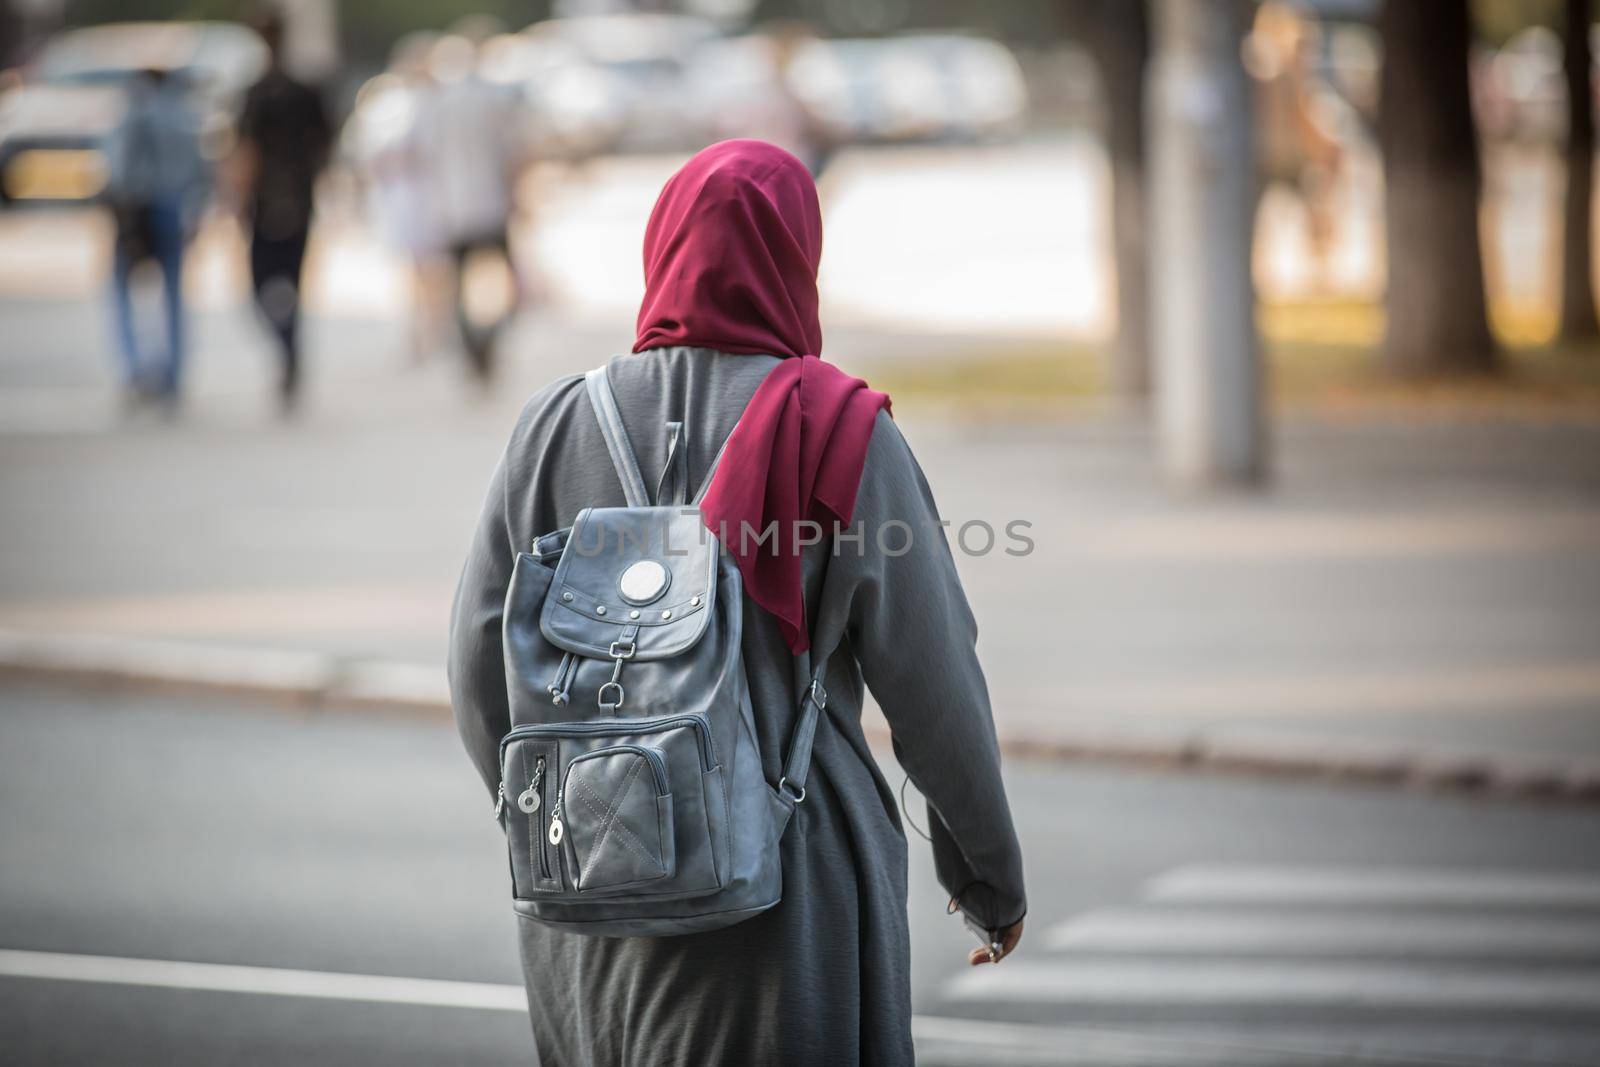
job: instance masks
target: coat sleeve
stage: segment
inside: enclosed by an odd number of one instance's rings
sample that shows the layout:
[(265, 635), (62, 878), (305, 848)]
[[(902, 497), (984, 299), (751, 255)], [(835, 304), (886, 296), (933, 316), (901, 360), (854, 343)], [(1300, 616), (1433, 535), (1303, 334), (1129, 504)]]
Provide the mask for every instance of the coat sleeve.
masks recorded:
[(499, 788), (498, 743), (509, 729), (509, 706), (503, 660), (501, 627), (504, 601), (514, 559), (506, 506), (506, 459), (501, 460), (491, 478), (488, 494), (455, 595), (450, 626), (448, 672), (452, 709), (457, 728), (468, 754), (492, 794)]
[(852, 583), (848, 630), (866, 682), (889, 722), (897, 758), (927, 802), (937, 874), (944, 887), (974, 921), (990, 929), (1011, 925), (1026, 913), (1021, 853), (1001, 777), (999, 751), (985, 678), (976, 653), (977, 626), (966, 599), (928, 484), (897, 427), (887, 415), (879, 415), (863, 474), (852, 529), (860, 540), (840, 539), (836, 564)]

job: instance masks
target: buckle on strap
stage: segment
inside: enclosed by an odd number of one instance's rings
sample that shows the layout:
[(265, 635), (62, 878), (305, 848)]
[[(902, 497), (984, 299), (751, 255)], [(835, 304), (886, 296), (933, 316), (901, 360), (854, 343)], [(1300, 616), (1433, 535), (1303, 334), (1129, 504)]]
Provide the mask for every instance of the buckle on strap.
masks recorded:
[(827, 694), (825, 690), (821, 685), (819, 680), (813, 679), (807, 691), (807, 695), (816, 705), (820, 710), (826, 708)]
[[(612, 641), (608, 654), (613, 658), (614, 666), (610, 680), (601, 686), (597, 695), (598, 704), (602, 709), (612, 713), (623, 704), (624, 690), (620, 682), (620, 677), (624, 663), (635, 654), (636, 646), (632, 640)], [(615, 690), (615, 699), (608, 699), (608, 692)]]
[(781, 778), (778, 784), (778, 791), (786, 796), (793, 804), (798, 805), (805, 801), (806, 791), (803, 787), (796, 787), (786, 776)]

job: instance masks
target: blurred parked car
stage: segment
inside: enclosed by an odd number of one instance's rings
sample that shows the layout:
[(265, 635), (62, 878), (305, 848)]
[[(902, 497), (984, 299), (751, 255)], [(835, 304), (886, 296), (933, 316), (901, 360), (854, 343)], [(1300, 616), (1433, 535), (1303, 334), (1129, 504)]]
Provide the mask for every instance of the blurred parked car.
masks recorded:
[(244, 91), (267, 68), (268, 50), (257, 34), (242, 25), (218, 22), (112, 23), (68, 32), (51, 41), (23, 74), (23, 83), (0, 93), (0, 204), (37, 203), (69, 204), (95, 202), (114, 180), (124, 128), (128, 88), (141, 70), (161, 70), (178, 79), (194, 96), (200, 119), (203, 151), (213, 160), (226, 151)]
[(1019, 131), (1027, 108), (1027, 92), (1021, 68), (1012, 53), (996, 40), (956, 35), (916, 35), (881, 39), (817, 40), (803, 46), (788, 68), (791, 90), (836, 142), (989, 138)]
[(736, 137), (753, 137), (776, 143), (804, 157), (811, 119), (788, 85), (779, 44), (767, 36), (753, 34), (707, 41), (698, 48), (688, 69), (688, 99), (693, 124), (702, 129), (701, 140), (707, 142)]
[(713, 23), (695, 17), (653, 14), (574, 17), (549, 20), (534, 24), (525, 31), (526, 49), (520, 59), (525, 69), (525, 88), (542, 138), (554, 141), (567, 154), (585, 155), (608, 151), (676, 150), (696, 146), (704, 140), (704, 121), (695, 105), (686, 70), (697, 47), (721, 35)]

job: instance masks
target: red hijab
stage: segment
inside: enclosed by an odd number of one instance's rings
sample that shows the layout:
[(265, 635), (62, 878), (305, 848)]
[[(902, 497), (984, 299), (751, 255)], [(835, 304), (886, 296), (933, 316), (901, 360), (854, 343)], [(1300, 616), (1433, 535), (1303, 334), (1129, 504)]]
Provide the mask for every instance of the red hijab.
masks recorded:
[[(826, 538), (835, 523), (850, 524), (874, 422), (890, 398), (820, 359), (822, 339), (818, 310), (817, 273), (821, 250), (821, 214), (814, 182), (800, 160), (776, 146), (756, 140), (732, 140), (713, 145), (693, 156), (664, 186), (647, 225), (644, 246), (645, 292), (638, 319), (635, 352), (666, 346), (706, 347), (725, 352), (787, 356), (761, 383), (733, 432), (701, 508), (704, 520), (736, 561), (750, 597), (777, 618), (787, 643), (797, 653), (810, 647), (801, 580), (800, 542), (816, 537), (802, 522), (817, 522)], [(775, 523), (777, 537), (757, 541)]]

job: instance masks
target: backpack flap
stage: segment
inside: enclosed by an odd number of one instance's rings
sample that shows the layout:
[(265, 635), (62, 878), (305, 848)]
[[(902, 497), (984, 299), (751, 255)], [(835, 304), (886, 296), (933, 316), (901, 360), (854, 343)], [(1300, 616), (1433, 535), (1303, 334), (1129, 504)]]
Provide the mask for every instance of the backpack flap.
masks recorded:
[(576, 655), (604, 659), (613, 657), (614, 642), (633, 642), (632, 660), (646, 661), (670, 658), (691, 649), (705, 633), (716, 592), (718, 545), (695, 509), (666, 507), (584, 509), (576, 519), (559, 562), (539, 620), (542, 634), (552, 645)]

